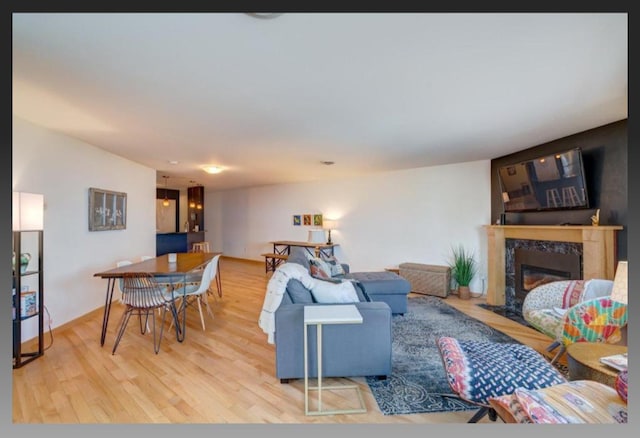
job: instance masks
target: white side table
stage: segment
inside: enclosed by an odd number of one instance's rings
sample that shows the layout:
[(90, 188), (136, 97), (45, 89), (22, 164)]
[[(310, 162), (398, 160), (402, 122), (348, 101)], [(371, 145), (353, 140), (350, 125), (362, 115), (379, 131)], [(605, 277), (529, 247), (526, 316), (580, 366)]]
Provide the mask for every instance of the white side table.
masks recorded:
[[(351, 304), (343, 304), (339, 305), (331, 305), (309, 306), (304, 306), (304, 372), (305, 394), (305, 415), (321, 415), (342, 414), (365, 413), (366, 409), (360, 388), (356, 385), (322, 386), (322, 326), (326, 324), (359, 324), (363, 322), (362, 316), (355, 305)], [(322, 410), (322, 391), (324, 390), (332, 390), (355, 389), (359, 398), (360, 408), (350, 409)], [(308, 381), (308, 329), (309, 325), (316, 325), (317, 353), (317, 386), (310, 387)], [(309, 390), (317, 390), (318, 396), (318, 410), (314, 411), (309, 410)]]

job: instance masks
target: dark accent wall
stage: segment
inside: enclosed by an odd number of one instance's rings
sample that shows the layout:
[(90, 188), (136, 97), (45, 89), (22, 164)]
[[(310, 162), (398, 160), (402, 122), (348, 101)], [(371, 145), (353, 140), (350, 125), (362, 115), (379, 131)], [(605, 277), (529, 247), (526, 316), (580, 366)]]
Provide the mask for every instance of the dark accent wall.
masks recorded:
[(506, 224), (543, 225), (554, 225), (564, 223), (591, 225), (591, 215), (600, 208), (600, 225), (621, 225), (625, 228), (617, 233), (617, 259), (627, 260), (628, 181), (627, 177), (628, 165), (627, 152), (628, 148), (628, 124), (626, 119), (559, 139), (491, 160), (491, 203), (492, 219), (494, 223), (498, 220), (503, 208), (498, 177), (498, 169), (503, 166), (579, 147), (582, 151), (590, 209), (516, 213), (506, 213)]

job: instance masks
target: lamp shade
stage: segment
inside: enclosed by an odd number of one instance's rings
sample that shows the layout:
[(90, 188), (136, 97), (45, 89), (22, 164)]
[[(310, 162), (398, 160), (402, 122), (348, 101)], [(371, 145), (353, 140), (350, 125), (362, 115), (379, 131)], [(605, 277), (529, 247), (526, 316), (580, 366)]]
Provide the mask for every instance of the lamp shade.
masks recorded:
[(43, 230), (44, 195), (40, 194), (21, 192), (12, 192), (12, 227), (13, 231), (22, 231)]
[(325, 241), (325, 234), (324, 230), (320, 229), (313, 229), (308, 231), (308, 242), (311, 243), (324, 243)]
[(620, 261), (617, 266), (611, 296), (612, 300), (627, 304), (628, 302), (628, 261)]

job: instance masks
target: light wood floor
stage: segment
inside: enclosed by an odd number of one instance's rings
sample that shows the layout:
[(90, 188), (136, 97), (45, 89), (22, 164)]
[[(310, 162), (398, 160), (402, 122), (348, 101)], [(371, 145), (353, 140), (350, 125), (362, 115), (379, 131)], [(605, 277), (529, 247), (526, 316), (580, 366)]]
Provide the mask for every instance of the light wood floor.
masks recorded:
[[(326, 380), (326, 384), (357, 383), (362, 391), (368, 412), (360, 414), (309, 417), (304, 415), (304, 381), (298, 380), (282, 385), (274, 375), (275, 350), (257, 324), (269, 275), (264, 274), (264, 263), (228, 258), (221, 258), (222, 299), (215, 295), (209, 299), (215, 317), (205, 316), (206, 331), (202, 330), (196, 308), (190, 310), (185, 342), (176, 342), (174, 332), (166, 331), (159, 354), (154, 354), (151, 337), (141, 335), (133, 317), (115, 355), (111, 354), (116, 326), (123, 308), (115, 302), (104, 348), (99, 345), (102, 308), (53, 331), (54, 342), (44, 356), (13, 372), (13, 423), (22, 423), (273, 423), (465, 423), (475, 411), (387, 416), (381, 414), (364, 378)], [(543, 335), (475, 305), (483, 299), (460, 300), (450, 295), (447, 303), (542, 352), (550, 341)], [(357, 398), (350, 396), (351, 391), (338, 391), (339, 396), (324, 396), (324, 406), (353, 407)], [(45, 345), (49, 344), (49, 333), (45, 337)]]

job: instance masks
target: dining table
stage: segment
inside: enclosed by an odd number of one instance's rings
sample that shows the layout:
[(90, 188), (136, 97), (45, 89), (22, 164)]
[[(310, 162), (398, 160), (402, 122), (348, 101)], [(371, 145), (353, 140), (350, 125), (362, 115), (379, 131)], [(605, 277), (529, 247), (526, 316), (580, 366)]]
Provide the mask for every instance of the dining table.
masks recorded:
[[(170, 254), (165, 254), (139, 262), (96, 273), (93, 275), (107, 280), (107, 285), (100, 343), (102, 347), (105, 341), (113, 295), (114, 288), (116, 281), (123, 278), (125, 274), (152, 274), (158, 282), (170, 284), (173, 298), (176, 285), (186, 283), (188, 274), (193, 274), (198, 270), (204, 268), (219, 252), (199, 253), (175, 253), (175, 262), (170, 261)], [(182, 306), (182, 320), (180, 328), (176, 323), (177, 340), (181, 342), (185, 339), (186, 325), (186, 306)], [(183, 293), (186, 289), (182, 287)]]

